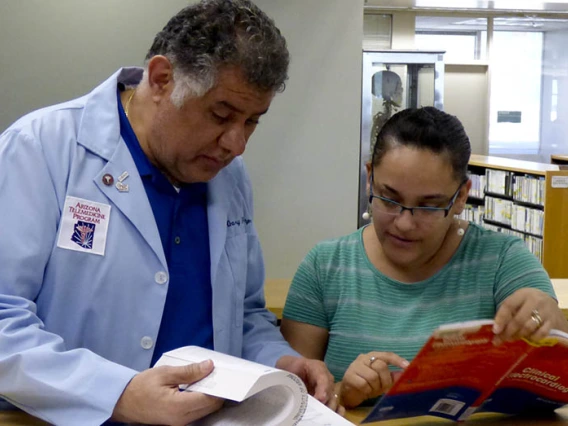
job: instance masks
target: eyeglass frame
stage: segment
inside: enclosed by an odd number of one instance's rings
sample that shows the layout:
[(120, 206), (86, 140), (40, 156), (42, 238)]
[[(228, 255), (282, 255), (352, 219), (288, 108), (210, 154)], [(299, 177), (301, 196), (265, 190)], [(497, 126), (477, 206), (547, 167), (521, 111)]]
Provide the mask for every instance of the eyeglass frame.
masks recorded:
[(395, 205), (401, 208), (397, 214), (382, 212), (392, 216), (399, 216), (406, 210), (410, 211), (411, 214), (414, 218), (414, 210), (427, 211), (444, 211), (444, 218), (447, 218), (449, 212), (453, 207), (461, 189), (463, 186), (469, 179), (467, 178), (461, 183), (456, 191), (451, 198), (449, 203), (447, 207), (430, 207), (424, 206), (408, 207), (401, 204), (389, 198), (373, 194), (374, 174), (374, 170), (371, 170), (370, 191), (369, 200), (369, 204), (372, 204), (373, 198), (377, 198), (388, 203)]

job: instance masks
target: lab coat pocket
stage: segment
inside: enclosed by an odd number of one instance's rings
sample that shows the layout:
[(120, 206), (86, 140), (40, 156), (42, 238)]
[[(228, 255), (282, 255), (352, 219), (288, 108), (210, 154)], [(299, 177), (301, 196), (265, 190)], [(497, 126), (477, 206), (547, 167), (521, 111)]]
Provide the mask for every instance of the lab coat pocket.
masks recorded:
[(235, 327), (242, 327), (244, 314), (244, 302), (246, 287), (248, 264), (248, 237), (246, 233), (242, 233), (237, 235), (227, 238), (225, 246), (225, 251), (229, 264), (232, 276), (233, 286), (232, 290), (234, 303)]

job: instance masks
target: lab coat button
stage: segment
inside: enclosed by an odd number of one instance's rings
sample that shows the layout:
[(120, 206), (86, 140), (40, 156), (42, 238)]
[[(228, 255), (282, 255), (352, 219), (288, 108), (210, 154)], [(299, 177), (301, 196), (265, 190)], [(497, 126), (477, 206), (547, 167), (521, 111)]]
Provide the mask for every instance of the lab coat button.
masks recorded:
[(165, 271), (160, 271), (155, 274), (155, 282), (158, 284), (164, 284), (168, 281), (168, 277)]
[(153, 342), (152, 338), (148, 336), (144, 336), (141, 340), (141, 346), (142, 348), (147, 350), (152, 348), (154, 343)]

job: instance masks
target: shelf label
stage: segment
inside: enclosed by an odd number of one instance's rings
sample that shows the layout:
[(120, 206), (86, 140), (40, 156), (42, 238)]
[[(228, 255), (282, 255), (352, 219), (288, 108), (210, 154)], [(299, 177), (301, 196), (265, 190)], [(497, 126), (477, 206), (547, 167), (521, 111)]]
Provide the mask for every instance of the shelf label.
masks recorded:
[(568, 188), (568, 176), (552, 176), (551, 184), (552, 188)]

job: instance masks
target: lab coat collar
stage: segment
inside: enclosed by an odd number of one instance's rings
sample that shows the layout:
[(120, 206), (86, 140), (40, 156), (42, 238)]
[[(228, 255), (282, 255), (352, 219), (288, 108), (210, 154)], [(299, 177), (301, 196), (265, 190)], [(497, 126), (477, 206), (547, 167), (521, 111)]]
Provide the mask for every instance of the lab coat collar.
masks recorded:
[(143, 68), (130, 68), (121, 68), (105, 81), (86, 96), (86, 101), (82, 118), (78, 134), (78, 143), (108, 161), (113, 155), (120, 140), (120, 125), (118, 115), (118, 106), (116, 92), (118, 83), (126, 85), (136, 85), (142, 80)]

